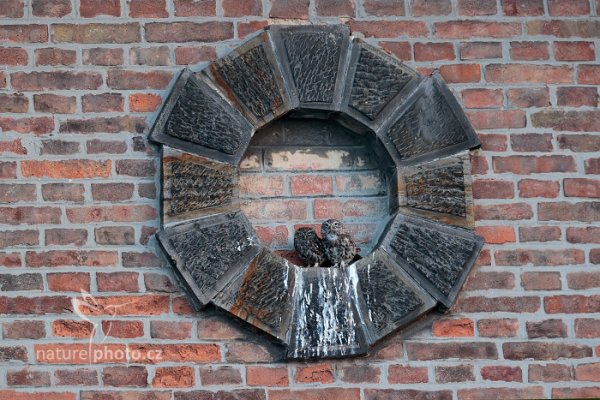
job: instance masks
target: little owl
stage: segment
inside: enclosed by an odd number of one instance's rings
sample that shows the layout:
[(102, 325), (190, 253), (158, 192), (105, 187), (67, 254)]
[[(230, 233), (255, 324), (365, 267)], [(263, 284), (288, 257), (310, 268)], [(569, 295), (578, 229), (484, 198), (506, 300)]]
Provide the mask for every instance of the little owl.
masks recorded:
[(357, 251), (355, 243), (349, 234), (345, 230), (344, 225), (339, 221), (334, 219), (330, 219), (322, 223), (321, 231), (323, 238), (322, 240), (325, 256), (330, 262), (332, 266), (347, 266), (353, 261), (356, 255)]
[(307, 227), (302, 227), (297, 230), (294, 235), (294, 247), (299, 256), (305, 264), (305, 266), (312, 267), (317, 267), (326, 261), (323, 249), (323, 246), (320, 239), (313, 228)]

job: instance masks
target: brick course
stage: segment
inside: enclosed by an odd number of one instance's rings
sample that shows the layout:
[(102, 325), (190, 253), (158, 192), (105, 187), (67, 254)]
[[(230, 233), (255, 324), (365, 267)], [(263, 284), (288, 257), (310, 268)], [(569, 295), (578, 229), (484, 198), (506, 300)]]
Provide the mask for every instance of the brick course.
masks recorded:
[[(308, 0), (196, 1), (0, 0), (0, 202), (0, 322), (3, 340), (0, 355), (0, 399), (113, 399), (125, 392), (130, 399), (146, 398), (151, 392), (154, 399), (228, 398), (226, 392), (239, 399), (389, 399), (421, 397), (447, 399), (570, 397), (600, 396), (598, 356), (600, 329), (600, 248), (597, 225), (600, 220), (600, 131), (599, 92), (600, 2), (592, 0)], [(373, 354), (364, 360), (286, 365), (271, 344), (239, 325), (210, 311), (194, 312), (155, 253), (153, 233), (158, 225), (157, 150), (146, 142), (145, 135), (178, 70), (188, 63), (199, 69), (266, 24), (283, 22), (345, 22), (369, 43), (378, 44), (424, 74), (439, 68), (480, 135), (483, 147), (472, 155), (477, 232), (485, 238), (487, 244), (457, 303), (448, 314), (407, 342), (393, 335), (373, 348)], [(248, 153), (241, 182), (261, 239), (276, 249), (290, 249), (294, 227), (317, 223), (335, 210), (353, 220), (349, 227), (368, 244), (377, 232), (371, 218), (381, 216), (376, 197), (381, 183), (373, 169), (360, 170), (339, 152), (327, 158), (282, 156), (278, 151)], [(83, 290), (95, 294), (98, 308), (83, 310), (97, 325), (95, 347), (104, 336), (111, 350), (139, 350), (143, 357), (135, 364), (103, 358), (91, 365), (79, 358), (67, 363), (45, 360), (36, 350), (84, 349), (92, 329), (74, 314), (72, 301)], [(152, 360), (149, 351), (162, 351), (163, 360)], [(292, 172), (307, 162), (315, 171)], [(343, 143), (330, 143), (330, 151), (343, 151)], [(270, 173), (249, 180), (259, 167)]]

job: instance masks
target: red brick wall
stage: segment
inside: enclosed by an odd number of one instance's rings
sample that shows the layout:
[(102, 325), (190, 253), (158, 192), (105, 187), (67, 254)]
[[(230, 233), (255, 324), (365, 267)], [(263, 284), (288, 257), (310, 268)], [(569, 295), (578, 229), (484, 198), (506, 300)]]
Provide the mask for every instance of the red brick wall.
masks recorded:
[[(125, 398), (184, 399), (230, 399), (220, 391), (235, 391), (238, 399), (410, 399), (425, 391), (430, 398), (600, 397), (600, 200), (600, 112), (598, 106), (600, 25), (598, 0), (215, 0), (0, 0), (0, 130), (0, 321), (3, 339), (0, 345), (0, 399), (98, 399)], [(187, 63), (201, 66), (239, 44), (242, 38), (268, 23), (284, 20), (342, 22), (425, 73), (437, 67), (461, 100), (484, 145), (473, 157), (476, 227), (488, 243), (456, 306), (446, 316), (405, 341), (395, 334), (381, 343), (367, 359), (309, 364), (281, 363), (267, 342), (210, 311), (194, 314), (154, 255), (152, 235), (157, 225), (157, 156), (144, 135), (177, 70)], [(106, 350), (91, 366), (80, 353), (68, 362), (42, 357), (57, 349), (83, 350), (94, 333), (94, 347)], [(83, 289), (93, 292), (97, 303), (87, 313), (98, 329), (73, 313), (71, 301)], [(140, 357), (129, 363), (117, 355), (134, 349)], [(162, 350), (161, 362), (150, 356)]]

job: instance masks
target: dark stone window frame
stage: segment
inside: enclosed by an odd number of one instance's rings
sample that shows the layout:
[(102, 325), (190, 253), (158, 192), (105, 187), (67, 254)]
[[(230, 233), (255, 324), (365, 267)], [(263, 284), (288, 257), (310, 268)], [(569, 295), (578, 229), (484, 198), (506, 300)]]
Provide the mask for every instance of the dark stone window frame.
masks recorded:
[[(480, 143), (454, 96), (437, 73), (424, 77), (380, 49), (352, 36), (345, 25), (313, 25), (309, 26), (270, 26), (201, 72), (181, 72), (150, 133), (150, 140), (162, 146), (161, 228), (157, 234), (158, 243), (193, 304), (201, 308), (211, 303), (260, 329), (286, 347), (286, 357), (293, 359), (358, 356), (367, 354), (369, 346), (394, 331), (404, 329), (427, 312), (450, 308), (482, 248), (483, 240), (472, 232), (474, 222), (468, 151)], [(378, 151), (391, 161), (391, 216), (374, 251), (347, 268), (299, 268), (260, 245), (251, 224), (239, 208), (238, 167), (254, 131), (289, 112), (302, 117), (330, 118), (359, 134), (375, 135)]]

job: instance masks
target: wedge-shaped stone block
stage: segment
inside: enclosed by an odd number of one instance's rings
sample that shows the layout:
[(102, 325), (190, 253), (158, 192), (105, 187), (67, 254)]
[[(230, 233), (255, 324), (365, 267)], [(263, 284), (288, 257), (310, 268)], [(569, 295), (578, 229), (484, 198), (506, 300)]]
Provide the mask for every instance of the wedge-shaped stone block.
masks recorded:
[(339, 110), (341, 96), (343, 91), (349, 40), (349, 29), (343, 25), (281, 26), (269, 27), (272, 32), (284, 73), (289, 76), (287, 80), (292, 83), (292, 90), (299, 100), (301, 108), (311, 108), (333, 110)]
[(479, 146), (479, 141), (475, 132), (471, 126), (455, 98), (445, 84), (439, 74), (434, 73), (432, 77), (424, 79), (408, 100), (395, 112), (393, 117), (378, 131), (378, 135), (386, 145), (389, 151), (399, 165), (414, 164), (433, 159), (451, 155)]
[(162, 192), (163, 196), (162, 213), (164, 224), (195, 218), (208, 215), (234, 211), (239, 209), (239, 181), (237, 168), (229, 164), (217, 162), (212, 160), (176, 150), (163, 146), (162, 167)]
[(372, 129), (377, 129), (387, 119), (394, 108), (406, 100), (421, 79), (419, 74), (382, 50), (372, 46), (359, 39), (353, 41), (348, 74), (346, 81), (346, 87), (343, 102), (344, 106), (343, 111)]
[(474, 224), (472, 189), (470, 170), (470, 160), (468, 152), (464, 152), (463, 154), (413, 166), (400, 168), (398, 172), (398, 184), (399, 202), (403, 209), (403, 213), (417, 215), (455, 225), (472, 228)]
[(199, 75), (195, 75), (186, 69), (181, 74), (160, 113), (150, 133), (150, 140), (209, 158), (237, 165), (247, 147), (253, 132), (253, 127), (237, 110), (230, 105), (204, 80)]
[(361, 312), (365, 319), (369, 330), (369, 342), (373, 343), (395, 330), (408, 324), (424, 313), (436, 306), (436, 300), (427, 293), (395, 262), (383, 250), (377, 250), (353, 265), (356, 269), (362, 296), (360, 303), (363, 305)]
[(291, 335), (287, 354), (288, 358), (297, 359), (341, 357), (366, 354), (368, 346), (364, 329), (364, 323), (357, 307), (356, 297), (357, 285), (356, 274), (351, 274), (349, 268), (317, 268), (297, 268), (293, 303), (294, 313), (291, 323)]
[(228, 55), (214, 62), (207, 71), (212, 79), (230, 101), (244, 111), (246, 117), (254, 123), (256, 127), (260, 127), (297, 106), (297, 102), (291, 103), (289, 87), (285, 87), (282, 73), (277, 63), (267, 31), (262, 33), (233, 51)]
[(200, 304), (205, 305), (235, 276), (250, 263), (260, 250), (254, 231), (246, 217), (240, 212), (226, 214), (222, 214), (201, 218), (166, 228), (157, 234), (159, 242), (177, 270), (193, 292)]
[(382, 244), (382, 248), (424, 288), (435, 298), (448, 308), (452, 305), (459, 291), (475, 261), (483, 245), (483, 240), (472, 232), (465, 229), (454, 227), (418, 217), (398, 214), (386, 230)]
[(288, 264), (287, 260), (272, 253), (264, 248), (259, 255), (254, 258), (246, 270), (236, 278), (214, 299), (213, 303), (271, 335), (283, 342), (288, 339), (289, 321), (291, 314), (291, 298), (295, 280), (294, 266)]

